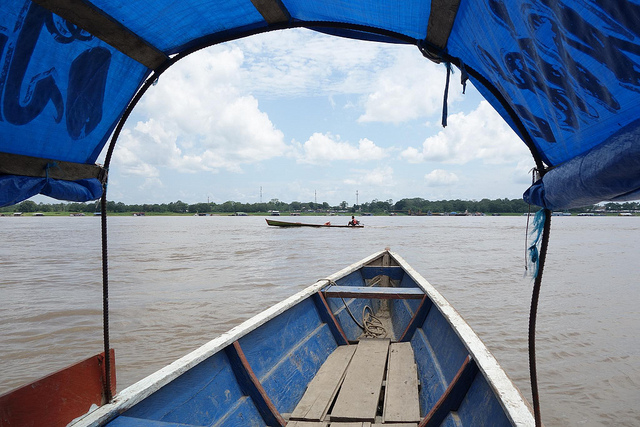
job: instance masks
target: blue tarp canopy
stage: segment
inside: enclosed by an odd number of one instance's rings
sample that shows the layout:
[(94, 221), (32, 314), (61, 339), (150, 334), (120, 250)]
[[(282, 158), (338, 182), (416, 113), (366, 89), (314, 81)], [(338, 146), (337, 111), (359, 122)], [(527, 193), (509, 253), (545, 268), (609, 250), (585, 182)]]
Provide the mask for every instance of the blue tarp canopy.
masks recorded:
[(636, 0), (498, 1), (494, 0), (231, 0), (4, 0), (0, 6), (0, 206), (16, 203), (40, 192), (64, 200), (84, 201), (100, 197), (107, 173), (94, 162), (129, 111), (128, 106), (168, 67), (190, 53), (207, 46), (271, 30), (303, 27), (339, 36), (416, 45), (426, 58), (463, 69), (480, 91), (529, 148), (543, 177), (524, 194), (525, 200), (552, 209), (565, 209), (610, 200), (640, 199), (640, 3)]

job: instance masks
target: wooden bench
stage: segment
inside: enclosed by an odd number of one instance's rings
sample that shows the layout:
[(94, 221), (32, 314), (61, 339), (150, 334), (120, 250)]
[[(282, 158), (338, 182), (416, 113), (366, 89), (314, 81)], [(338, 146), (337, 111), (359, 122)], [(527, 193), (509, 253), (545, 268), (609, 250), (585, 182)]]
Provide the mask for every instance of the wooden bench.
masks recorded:
[(336, 286), (332, 286), (322, 293), (327, 297), (360, 298), (383, 299), (422, 299), (425, 294), (423, 290), (419, 288), (384, 287)]
[[(387, 339), (362, 339), (358, 345), (340, 346), (329, 356), (307, 388), (306, 392), (290, 416), (287, 427), (415, 427), (420, 420), (417, 371), (412, 348), (410, 343), (392, 343)], [(381, 414), (378, 406), (383, 401)]]

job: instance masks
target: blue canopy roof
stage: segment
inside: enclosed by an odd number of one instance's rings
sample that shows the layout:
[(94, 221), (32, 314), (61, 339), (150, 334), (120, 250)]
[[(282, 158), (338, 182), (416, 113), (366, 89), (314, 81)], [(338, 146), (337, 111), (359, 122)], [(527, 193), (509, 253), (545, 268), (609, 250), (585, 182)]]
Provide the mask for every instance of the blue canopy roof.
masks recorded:
[(39, 193), (66, 200), (82, 201), (100, 198), (107, 173), (94, 163), (115, 129), (115, 136), (136, 101), (160, 74), (181, 58), (203, 47), (271, 30), (304, 27), (331, 34), (367, 40), (414, 44), (430, 60), (452, 64), (465, 71), (479, 90), (529, 148), (543, 177), (524, 194), (525, 200), (555, 210), (606, 201), (640, 199), (640, 4), (636, 1), (592, 0), (539, 1), (455, 0), (230, 0), (223, 2), (207, 0), (5, 0), (0, 5), (0, 206), (15, 203)]

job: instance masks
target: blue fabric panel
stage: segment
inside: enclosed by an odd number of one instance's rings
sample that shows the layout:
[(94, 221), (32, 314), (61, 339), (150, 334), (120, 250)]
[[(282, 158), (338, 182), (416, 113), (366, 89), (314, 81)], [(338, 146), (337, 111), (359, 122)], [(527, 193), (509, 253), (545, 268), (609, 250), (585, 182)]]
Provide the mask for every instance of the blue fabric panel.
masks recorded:
[(27, 0), (27, 1), (0, 2), (0, 151), (43, 158), (81, 163), (94, 163), (123, 111), (148, 72), (146, 68), (92, 36)]
[(593, 148), (623, 127), (636, 120), (640, 101), (640, 27), (636, 24), (640, 18), (640, 5), (632, 2), (589, 2), (572, 1), (556, 2), (552, 0), (507, 2), (472, 0), (462, 2), (448, 45), (448, 51), (452, 56), (459, 57), (490, 80), (505, 97), (518, 114), (533, 137), (544, 161), (551, 165), (558, 165)]
[(523, 140), (522, 135), (515, 124), (502, 105), (495, 97), (492, 93), (475, 79), (469, 75), (469, 80), (485, 99), (488, 103), (489, 102), (494, 109), (505, 121), (510, 128)]
[(86, 179), (74, 181), (65, 181), (53, 179), (8, 175), (0, 175), (0, 207), (16, 204), (33, 196), (38, 194), (42, 194), (60, 200), (83, 202), (99, 199), (102, 195), (102, 185), (98, 179)]
[(262, 16), (249, 0), (236, 0), (218, 1), (213, 3), (209, 0), (194, 0), (190, 1), (176, 0), (133, 1), (127, 0), (99, 0), (93, 2), (97, 7), (116, 19), (129, 29), (152, 45), (166, 54), (171, 54), (190, 46), (193, 40), (215, 33), (227, 31), (236, 31), (241, 28), (251, 26), (255, 27), (267, 25)]
[(304, 0), (284, 0), (283, 3), (294, 19), (305, 21), (320, 21), (343, 22), (380, 28), (403, 34), (418, 39), (425, 39), (428, 20), (431, 4), (431, 0), (418, 0), (409, 2), (401, 0), (361, 0), (357, 1), (347, 0), (330, 0), (326, 1)]
[(604, 200), (611, 201), (633, 200), (637, 198), (640, 191), (640, 119), (637, 122), (623, 129), (604, 143), (589, 152), (575, 158), (546, 173), (543, 178), (526, 191), (523, 196), (524, 200), (530, 203), (553, 210), (560, 210), (594, 204)]

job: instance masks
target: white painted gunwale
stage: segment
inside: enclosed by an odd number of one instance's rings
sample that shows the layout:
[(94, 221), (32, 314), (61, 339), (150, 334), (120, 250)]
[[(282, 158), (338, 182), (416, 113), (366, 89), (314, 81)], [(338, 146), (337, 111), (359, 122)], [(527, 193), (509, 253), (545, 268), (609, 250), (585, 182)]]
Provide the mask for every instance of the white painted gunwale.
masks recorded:
[(215, 354), (243, 336), (254, 330), (328, 285), (331, 281), (335, 281), (357, 270), (383, 255), (386, 251), (380, 251), (345, 268), (317, 282), (279, 303), (278, 303), (226, 332), (195, 350), (118, 393), (111, 403), (104, 405), (85, 415), (72, 421), (68, 426), (79, 427), (94, 427), (103, 425), (143, 400), (187, 371)]
[(535, 420), (530, 407), (525, 399), (488, 349), (473, 330), (462, 317), (444, 297), (423, 277), (415, 270), (399, 255), (389, 250), (390, 255), (425, 292), (434, 304), (450, 324), (473, 358), (490, 385), (512, 423), (517, 426), (535, 426)]

